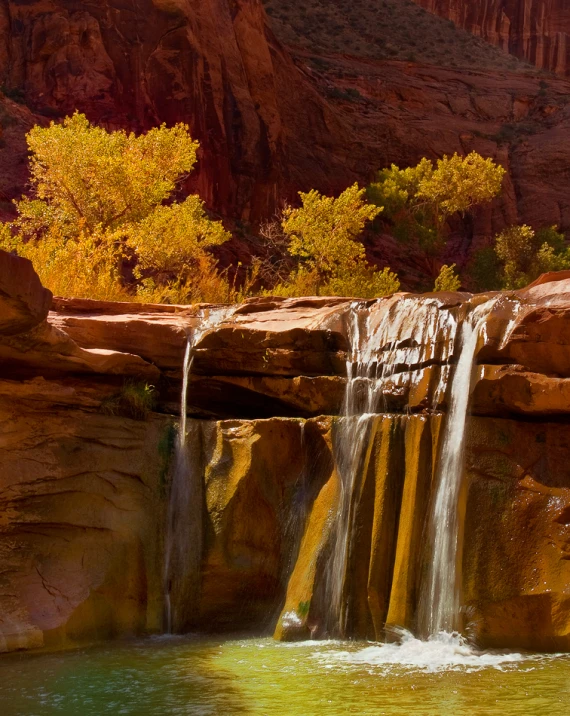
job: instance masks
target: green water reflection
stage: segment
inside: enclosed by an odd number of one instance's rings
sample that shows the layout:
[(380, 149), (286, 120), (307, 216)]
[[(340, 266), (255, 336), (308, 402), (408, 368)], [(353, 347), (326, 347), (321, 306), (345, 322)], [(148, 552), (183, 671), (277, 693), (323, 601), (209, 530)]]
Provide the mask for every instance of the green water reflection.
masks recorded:
[(517, 662), (487, 666), (480, 664), (460, 665), (431, 672), (422, 668), (377, 662), (375, 648), (362, 644), (314, 643), (297, 646), (279, 645), (268, 639), (218, 641), (187, 637), (153, 639), (59, 654), (13, 655), (0, 658), (0, 714), (4, 716), (133, 714), (137, 716), (172, 714), (211, 715), (248, 714), (258, 716), (312, 716), (318, 714), (394, 715), (421, 714), (427, 716), (544, 715), (570, 715), (570, 657), (534, 657)]

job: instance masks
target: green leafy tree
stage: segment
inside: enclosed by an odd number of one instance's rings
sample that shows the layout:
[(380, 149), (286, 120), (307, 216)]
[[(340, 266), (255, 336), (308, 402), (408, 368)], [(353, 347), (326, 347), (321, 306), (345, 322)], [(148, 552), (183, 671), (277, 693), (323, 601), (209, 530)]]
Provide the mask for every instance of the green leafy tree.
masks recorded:
[(505, 171), (490, 158), (486, 159), (473, 151), (464, 158), (457, 154), (439, 159), (436, 164), (425, 158), (415, 167), (401, 169), (395, 165), (380, 171), (376, 181), (368, 189), (368, 197), (374, 204), (385, 207), (385, 216), (391, 225), (391, 231), (397, 239), (409, 244), (411, 254), (417, 254), (421, 268), (433, 276), (437, 275), (439, 264), (438, 258), (445, 244), (447, 220), (454, 214), (464, 215), (479, 205), (490, 201), (500, 193)]
[(367, 204), (364, 200), (365, 191), (354, 184), (336, 198), (324, 196), (315, 190), (300, 194), (302, 207), (285, 209), (282, 224), (283, 231), (289, 239), (288, 252), (299, 260), (299, 266), (285, 285), (277, 288), (278, 292), (297, 291), (301, 286), (305, 289), (313, 286), (313, 293), (324, 293), (365, 296), (372, 295), (384, 295), (400, 288), (396, 276), (387, 269), (380, 272), (369, 266), (366, 262), (364, 246), (358, 239), (366, 223), (374, 219), (383, 209)]
[(210, 221), (198, 196), (191, 196), (181, 203), (171, 201), (174, 192), (195, 166), (198, 145), (190, 136), (188, 127), (181, 123), (169, 129), (164, 125), (139, 136), (122, 131), (110, 132), (91, 124), (84, 115), (77, 113), (60, 124), (33, 128), (27, 135), (33, 196), (17, 202), (18, 216), (7, 235), (5, 226), (0, 235), (0, 244), (32, 259), (44, 283), (56, 293), (103, 298), (124, 298), (132, 292), (123, 282), (122, 264), (127, 257), (135, 266), (135, 282), (142, 291), (150, 274), (162, 291), (175, 281), (180, 285), (205, 280), (205, 266), (214, 281), (220, 280), (207, 249), (230, 239), (220, 222)]
[(435, 281), (434, 292), (451, 291), (458, 291), (461, 286), (461, 280), (455, 271), (456, 263), (451, 265), (443, 265), (439, 274)]
[(496, 237), (495, 251), (501, 270), (501, 279), (502, 287), (508, 289), (515, 289), (524, 287), (546, 272), (570, 269), (570, 250), (566, 245), (564, 236), (557, 231), (556, 227), (547, 227), (536, 232), (528, 225), (509, 227)]
[(502, 272), (494, 246), (486, 246), (474, 252), (469, 265), (469, 276), (474, 290), (479, 292), (491, 290), (498, 290), (502, 288)]

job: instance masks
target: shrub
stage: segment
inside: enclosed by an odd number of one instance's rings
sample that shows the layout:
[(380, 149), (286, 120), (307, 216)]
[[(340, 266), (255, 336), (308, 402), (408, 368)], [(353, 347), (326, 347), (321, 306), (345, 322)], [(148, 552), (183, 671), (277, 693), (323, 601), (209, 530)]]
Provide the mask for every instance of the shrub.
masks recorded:
[(435, 281), (434, 292), (449, 291), (458, 291), (461, 286), (461, 281), (455, 271), (456, 264), (450, 265), (443, 265), (439, 274)]
[(296, 209), (288, 208), (284, 213), (282, 224), (284, 234), (290, 238), (289, 253), (299, 259), (300, 265), (287, 282), (274, 291), (288, 296), (289, 292), (310, 287), (314, 289), (311, 293), (320, 294), (366, 296), (390, 293), (399, 288), (398, 278), (387, 269), (380, 273), (366, 263), (364, 245), (357, 240), (366, 223), (374, 219), (383, 209), (364, 203), (365, 190), (354, 184), (336, 198), (323, 196), (318, 192), (300, 193), (302, 206)]
[(107, 415), (120, 416), (138, 420), (145, 420), (156, 405), (156, 391), (155, 387), (144, 382), (139, 382), (127, 381), (123, 386), (120, 391), (104, 399), (101, 403), (100, 409), (103, 414)]
[(400, 290), (400, 282), (396, 274), (387, 267), (380, 271), (358, 262), (352, 269), (348, 268), (341, 274), (332, 277), (323, 290), (326, 295), (341, 296), (352, 296), (362, 298), (375, 298), (393, 294)]
[(527, 225), (509, 227), (496, 237), (496, 245), (495, 250), (501, 269), (502, 288), (515, 289), (524, 287), (544, 273), (551, 271), (570, 269), (570, 249), (567, 248), (564, 237), (555, 227), (544, 228), (536, 232)]
[(499, 290), (502, 286), (501, 275), (501, 268), (494, 248), (490, 246), (477, 250), (473, 255), (469, 269), (469, 274), (475, 290), (478, 291)]

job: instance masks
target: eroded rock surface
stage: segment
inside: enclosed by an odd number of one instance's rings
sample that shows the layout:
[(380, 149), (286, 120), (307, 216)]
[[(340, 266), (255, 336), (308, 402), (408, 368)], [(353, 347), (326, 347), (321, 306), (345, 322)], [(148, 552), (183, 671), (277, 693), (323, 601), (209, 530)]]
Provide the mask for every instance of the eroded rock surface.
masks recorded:
[(44, 647), (61, 647), (162, 629), (163, 610), (162, 587), (160, 576), (165, 471), (167, 467), (159, 456), (159, 446), (168, 421), (160, 415), (145, 423), (98, 413), (99, 401), (66, 385), (44, 384), (37, 380), (28, 385), (0, 380), (0, 592), (0, 651)]
[[(387, 625), (415, 628), (425, 555), (424, 522), (432, 494), (448, 400), (446, 386), (458, 360), (463, 320), (477, 310), (482, 318), (472, 405), (475, 416), (469, 420), (461, 518), (465, 527), (462, 576), (465, 627), (482, 645), (570, 651), (570, 484), (567, 419), (570, 412), (570, 280), (566, 274), (545, 276), (523, 291), (474, 296), (458, 293), (394, 296), (374, 301), (319, 297), (299, 299), (262, 298), (234, 307), (196, 342), (187, 404), (189, 419), (186, 463), (173, 460), (187, 338), (215, 306), (155, 306), (55, 299), (46, 318), (48, 296), (25, 261), (0, 253), (0, 276), (27, 276), (22, 284), (0, 283), (0, 321), (9, 327), (0, 341), (0, 650), (68, 645), (163, 630), (166, 607), (163, 545), (173, 465), (186, 464), (182, 480), (197, 498), (182, 516), (196, 539), (180, 553), (169, 589), (176, 630), (275, 629), (277, 639), (303, 639), (330, 634), (327, 593), (334, 526), (341, 494), (338, 436), (347, 377), (359, 375), (363, 386), (376, 385), (376, 405), (360, 427), (366, 430), (365, 448), (351, 487), (350, 542), (343, 580), (343, 608), (348, 635), (382, 639)], [(132, 383), (155, 386), (158, 412), (144, 412), (138, 421), (124, 415), (112, 400)]]
[(519, 57), (525, 59), (541, 68), (565, 75), (570, 74), (570, 9), (564, 0), (480, 0), (415, 0), (413, 1), (434, 13), (451, 20), (457, 25)]

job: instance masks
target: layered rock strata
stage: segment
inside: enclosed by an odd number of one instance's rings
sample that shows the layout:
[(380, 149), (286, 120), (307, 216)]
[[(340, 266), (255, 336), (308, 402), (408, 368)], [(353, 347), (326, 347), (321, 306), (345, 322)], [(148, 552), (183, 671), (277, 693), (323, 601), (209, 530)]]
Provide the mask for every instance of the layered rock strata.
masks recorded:
[[(454, 330), (474, 307), (491, 301), (477, 356), (461, 510), (464, 529), (461, 578), (465, 626), (481, 645), (552, 650), (570, 650), (570, 483), (567, 427), (570, 374), (570, 282), (566, 276), (550, 275), (525, 291), (479, 296), (464, 294), (398, 295), (373, 302), (333, 298), (255, 299), (239, 306), (197, 343), (188, 395), (187, 481), (198, 481), (201, 498), (199, 580), (178, 593), (192, 595), (179, 628), (273, 630), (283, 640), (327, 634), (326, 586), (335, 520), (339, 508), (338, 433), (347, 378), (347, 358), (354, 349), (354, 315), (365, 317), (375, 343), (370, 356), (379, 382), (379, 413), (367, 419), (365, 448), (352, 485), (349, 550), (343, 579), (348, 635), (382, 639), (393, 625), (414, 629), (425, 555), (423, 533), (448, 403), (445, 385), (457, 361), (459, 346)], [(163, 543), (186, 339), (211, 307), (152, 306), (53, 299), (42, 288), (28, 262), (0, 253), (0, 277), (20, 275), (23, 281), (2, 280), (0, 294), (0, 650), (67, 645), (164, 629)], [(136, 419), (108, 406), (125, 386), (153, 384), (158, 400), (153, 411)]]

